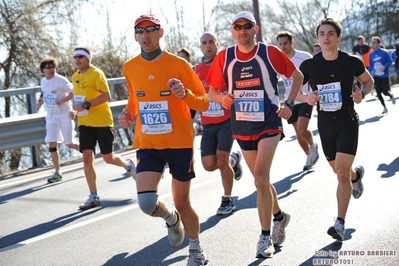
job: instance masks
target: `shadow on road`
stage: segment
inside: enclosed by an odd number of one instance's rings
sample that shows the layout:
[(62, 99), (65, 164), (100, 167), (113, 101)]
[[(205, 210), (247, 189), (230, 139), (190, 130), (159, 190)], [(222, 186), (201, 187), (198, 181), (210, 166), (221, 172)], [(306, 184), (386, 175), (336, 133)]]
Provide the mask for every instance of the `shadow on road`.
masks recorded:
[[(43, 189), (50, 188), (53, 186), (56, 186), (64, 184), (65, 182), (69, 182), (82, 178), (86, 178), (83, 176), (78, 176), (80, 177), (71, 178), (73, 179), (64, 180), (61, 182), (53, 183), (51, 184), (47, 183), (47, 180), (43, 180), (43, 184), (41, 185), (20, 191), (0, 196), (0, 204), (5, 204), (7, 201), (20, 197), (39, 191)], [(36, 180), (32, 180), (32, 181), (24, 183), (24, 185), (31, 183), (35, 183), (38, 181)]]
[(84, 212), (79, 211), (62, 216), (50, 221), (40, 224), (34, 226), (5, 236), (1, 237), (0, 248), (9, 247), (12, 249), (12, 245), (14, 245), (21, 242), (32, 238), (38, 236), (42, 235), (62, 227), (76, 220), (86, 216), (90, 215), (102, 209), (100, 208), (95, 208)]
[(385, 171), (387, 172), (383, 174), (382, 173), (381, 178), (388, 178), (394, 176), (395, 176), (396, 172), (398, 172), (399, 170), (399, 157), (398, 157), (395, 159), (388, 165), (384, 163), (380, 164), (377, 169), (377, 171)]
[[(297, 139), (297, 137), (295, 133), (294, 135), (293, 135), (286, 140), (288, 142), (296, 141)], [(316, 130), (310, 131), (312, 132), (312, 136), (314, 137), (318, 135), (319, 133), (318, 129), (314, 129)], [(314, 119), (318, 119), (316, 118), (318, 117), (314, 118)]]
[[(104, 263), (103, 266), (130, 265), (169, 265), (175, 263), (180, 263), (185, 260), (187, 260), (187, 256), (180, 256), (169, 259), (165, 259), (180, 249), (187, 249), (188, 254), (188, 240), (187, 236), (179, 248), (172, 248), (169, 243), (167, 235), (156, 242), (129, 256), (127, 252), (120, 253), (114, 256)], [(288, 191), (289, 192), (281, 197), (286, 197), (293, 193), (290, 189), (291, 189), (293, 183), (300, 181), (303, 177), (313, 172), (314, 171), (308, 171), (304, 172), (300, 172), (293, 174), (278, 182), (273, 183), (279, 195)], [(233, 197), (238, 209), (237, 211), (252, 208), (256, 208), (256, 203), (257, 193), (255, 190), (253, 193), (241, 199), (237, 199), (237, 197)], [(234, 213), (227, 215), (214, 215), (209, 217), (205, 222), (201, 223), (201, 233), (216, 226), (221, 220), (225, 219), (234, 214)], [(266, 265), (266, 259), (258, 259), (249, 265)], [(275, 253), (281, 252), (280, 247), (276, 247)], [(210, 265), (212, 262), (210, 257), (210, 259)]]

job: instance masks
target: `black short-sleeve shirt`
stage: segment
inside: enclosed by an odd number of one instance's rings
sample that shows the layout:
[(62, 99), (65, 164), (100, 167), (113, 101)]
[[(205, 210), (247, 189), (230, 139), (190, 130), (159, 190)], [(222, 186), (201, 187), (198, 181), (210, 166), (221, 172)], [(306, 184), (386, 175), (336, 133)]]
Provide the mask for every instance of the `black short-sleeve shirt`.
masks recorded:
[(349, 96), (353, 93), (354, 78), (364, 73), (365, 71), (365, 67), (362, 61), (357, 57), (339, 50), (337, 59), (329, 61), (325, 60), (321, 52), (317, 54), (312, 58), (309, 58), (302, 62), (300, 69), (304, 76), (303, 84), (309, 81), (309, 83), (313, 91), (318, 90), (318, 95), (322, 97), (322, 100), (317, 103), (317, 110), (329, 114), (333, 114), (342, 110), (346, 110), (350, 107), (354, 106), (353, 98)]

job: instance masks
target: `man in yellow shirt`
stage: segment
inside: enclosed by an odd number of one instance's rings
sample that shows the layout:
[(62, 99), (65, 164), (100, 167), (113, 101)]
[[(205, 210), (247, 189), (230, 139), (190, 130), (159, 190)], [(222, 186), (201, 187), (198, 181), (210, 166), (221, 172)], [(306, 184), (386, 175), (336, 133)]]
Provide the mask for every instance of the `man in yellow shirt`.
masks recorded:
[(94, 166), (94, 156), (96, 144), (98, 143), (103, 160), (107, 163), (122, 167), (135, 178), (135, 164), (130, 160), (124, 161), (113, 153), (113, 145), (114, 139), (113, 128), (114, 124), (111, 110), (108, 103), (111, 97), (106, 77), (102, 70), (91, 64), (91, 50), (87, 47), (76, 47), (73, 53), (74, 62), (78, 69), (72, 76), (72, 81), (74, 88), (74, 102), (73, 109), (77, 111), (79, 135), (80, 149), (83, 154), (84, 170), (90, 193), (89, 197), (84, 203), (79, 206), (80, 210), (84, 210), (103, 205), (102, 204), (97, 192), (96, 177), (96, 172)]

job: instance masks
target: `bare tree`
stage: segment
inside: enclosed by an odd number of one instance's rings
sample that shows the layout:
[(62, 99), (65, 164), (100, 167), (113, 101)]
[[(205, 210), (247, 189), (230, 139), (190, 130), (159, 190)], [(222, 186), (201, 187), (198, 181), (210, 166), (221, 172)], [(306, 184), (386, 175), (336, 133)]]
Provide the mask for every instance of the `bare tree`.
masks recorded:
[(268, 26), (264, 30), (266, 33), (265, 42), (276, 43), (275, 34), (281, 30), (288, 30), (295, 36), (296, 44), (296, 48), (311, 51), (313, 45), (316, 40), (315, 28), (316, 22), (325, 17), (333, 16), (332, 11), (337, 12), (337, 9), (332, 8), (333, 4), (337, 4), (339, 0), (309, 0), (305, 2), (299, 1), (292, 2), (292, 1), (283, 0), (276, 3), (279, 8), (276, 12), (276, 8), (266, 4), (263, 9), (263, 16), (266, 20), (263, 24)]
[(399, 35), (399, 4), (397, 0), (380, 1), (376, 0), (367, 0), (357, 3), (353, 3), (345, 9), (345, 18), (342, 23), (345, 27), (345, 33), (347, 36), (347, 43), (353, 45), (358, 35), (364, 35), (366, 39), (366, 42), (370, 40), (372, 36), (376, 35), (380, 36), (387, 47), (389, 47), (398, 41)]
[[(33, 0), (29, 1), (21, 0), (15, 0), (11, 1), (1, 0), (0, 7), (0, 22), (2, 26), (0, 29), (0, 51), (5, 54), (4, 58), (0, 60), (0, 71), (4, 76), (4, 80), (1, 80), (1, 87), (6, 90), (15, 87), (19, 87), (37, 85), (40, 78), (38, 68), (38, 63), (43, 56), (47, 55), (52, 55), (58, 57), (65, 52), (67, 48), (62, 46), (70, 38), (63, 33), (69, 28), (73, 28), (78, 20), (76, 10), (79, 10), (79, 2), (87, 2), (88, 0), (69, 1), (67, 0)], [(11, 104), (9, 96), (5, 100), (5, 117), (9, 117)]]

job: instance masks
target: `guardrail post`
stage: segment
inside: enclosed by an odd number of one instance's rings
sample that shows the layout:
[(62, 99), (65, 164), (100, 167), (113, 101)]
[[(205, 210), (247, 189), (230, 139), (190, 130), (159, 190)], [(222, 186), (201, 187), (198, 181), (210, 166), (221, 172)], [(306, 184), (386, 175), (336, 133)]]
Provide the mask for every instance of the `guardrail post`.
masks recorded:
[[(33, 93), (27, 94), (26, 93), (27, 108), (27, 112), (28, 114), (37, 113), (36, 97), (36, 93), (34, 91)], [(40, 156), (39, 146), (31, 146), (32, 162), (32, 166), (35, 167), (41, 167), (42, 165), (40, 158), (39, 154)]]

